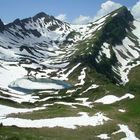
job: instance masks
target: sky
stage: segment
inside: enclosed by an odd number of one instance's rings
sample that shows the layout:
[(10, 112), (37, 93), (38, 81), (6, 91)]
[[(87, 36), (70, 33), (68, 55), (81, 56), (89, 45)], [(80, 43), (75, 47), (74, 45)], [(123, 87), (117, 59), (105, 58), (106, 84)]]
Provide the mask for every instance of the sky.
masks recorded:
[(44, 12), (50, 15), (52, 15), (59, 19), (76, 24), (80, 24), (79, 23), (83, 24), (87, 22), (95, 19), (106, 14), (111, 11), (118, 8), (123, 5), (128, 7), (130, 9), (135, 9), (131, 11), (134, 11), (135, 15), (137, 15), (137, 18), (139, 18), (140, 12), (139, 8), (140, 4), (140, 0), (0, 0), (0, 17), (4, 23), (8, 23), (11, 22), (17, 18), (23, 19), (24, 18), (31, 17), (40, 12)]

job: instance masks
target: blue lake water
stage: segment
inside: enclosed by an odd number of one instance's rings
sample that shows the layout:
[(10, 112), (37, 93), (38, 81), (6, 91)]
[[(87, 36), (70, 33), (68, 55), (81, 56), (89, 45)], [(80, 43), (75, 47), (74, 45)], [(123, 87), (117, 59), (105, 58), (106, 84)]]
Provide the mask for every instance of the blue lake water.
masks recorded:
[[(12, 82), (9, 86), (9, 88), (14, 89), (14, 90), (26, 93), (31, 93), (35, 91), (38, 91), (47, 90), (47, 88), (45, 89), (43, 88), (42, 90), (41, 86), (39, 90), (39, 87), (35, 87), (35, 85), (33, 89), (32, 86), (30, 88), (26, 88), (27, 86), (27, 85), (24, 87), (23, 83), (21, 87), (18, 83), (18, 82), (24, 80), (28, 80), (28, 81), (33, 83), (34, 85), (34, 83), (45, 84), (47, 85), (47, 83), (50, 84), (54, 84), (59, 87), (59, 86), (63, 89), (67, 89), (71, 87), (72, 87), (72, 85), (64, 81), (59, 80), (55, 80), (43, 78), (38, 79), (34, 78), (31, 78), (26, 77), (18, 79), (17, 80)], [(55, 87), (54, 90), (57, 90)]]

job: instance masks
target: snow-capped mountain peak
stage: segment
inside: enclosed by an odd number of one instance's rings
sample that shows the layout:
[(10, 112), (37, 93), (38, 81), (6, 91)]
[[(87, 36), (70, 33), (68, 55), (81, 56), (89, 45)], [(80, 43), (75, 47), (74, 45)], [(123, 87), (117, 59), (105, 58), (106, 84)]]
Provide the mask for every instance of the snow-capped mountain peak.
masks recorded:
[(0, 18), (0, 32), (4, 30), (4, 24)]
[[(135, 65), (130, 65), (137, 61), (140, 56), (139, 49), (139, 37), (137, 33), (139, 29), (138, 22), (134, 21), (133, 17), (126, 7), (123, 7), (107, 15), (92, 23), (85, 25), (78, 25), (74, 26), (59, 20), (42, 12), (32, 17), (21, 20), (17, 19), (11, 23), (4, 25), (1, 21), (0, 42), (0, 54), (1, 64), (5, 69), (9, 69), (9, 63), (7, 66), (7, 61), (11, 63), (11, 65), (16, 62), (17, 67), (23, 71), (23, 75), (29, 75), (29, 73), (33, 73), (39, 77), (48, 77), (47, 69), (50, 69), (50, 73), (54, 72), (56, 75), (55, 79), (67, 79), (67, 77), (64, 73), (64, 68), (67, 69), (74, 63), (86, 65), (89, 67), (95, 68), (97, 72), (101, 73), (105, 75), (111, 80), (116, 83), (125, 83), (129, 81), (127, 76), (130, 70), (135, 66), (139, 64), (139, 62)], [(2, 74), (3, 68), (0, 68)]]

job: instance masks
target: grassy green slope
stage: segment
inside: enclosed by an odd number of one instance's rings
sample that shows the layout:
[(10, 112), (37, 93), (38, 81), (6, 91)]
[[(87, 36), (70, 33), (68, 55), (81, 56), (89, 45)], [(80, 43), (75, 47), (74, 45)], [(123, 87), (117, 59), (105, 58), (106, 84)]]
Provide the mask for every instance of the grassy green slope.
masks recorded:
[[(91, 100), (99, 98), (106, 94), (106, 92), (110, 92), (107, 94), (112, 94), (117, 96), (121, 96), (125, 94), (126, 93), (130, 93), (135, 95), (135, 98), (131, 100), (127, 99), (110, 105), (94, 104), (94, 107), (90, 109), (88, 108), (79, 106), (77, 109), (72, 109), (68, 107), (59, 105), (57, 106), (51, 107), (49, 108), (54, 110), (50, 111), (49, 113), (47, 109), (44, 115), (43, 112), (37, 113), (37, 112), (30, 115), (28, 114), (22, 114), (17, 117), (25, 118), (29, 118), (36, 119), (40, 118), (42, 114), (46, 117), (56, 116), (61, 116), (62, 114), (65, 116), (71, 116), (76, 115), (77, 112), (82, 111), (89, 112), (91, 116), (95, 113), (100, 111), (104, 113), (113, 120), (111, 121), (110, 121), (102, 126), (92, 127), (82, 127), (75, 130), (66, 129), (62, 128), (51, 128), (33, 129), (35, 128), (29, 129), (24, 129), (13, 127), (5, 127), (1, 126), (0, 129), (0, 139), (3, 140), (61, 140), (65, 139), (72, 140), (88, 140), (92, 139), (96, 140), (100, 139), (95, 137), (100, 134), (105, 133), (109, 134), (112, 140), (118, 140), (124, 137), (125, 137), (124, 133), (120, 133), (116, 135), (111, 134), (119, 129), (117, 125), (118, 124), (125, 124), (129, 126), (130, 130), (134, 131), (137, 137), (139, 137), (140, 138), (139, 130), (140, 132), (140, 108), (139, 110), (140, 102), (140, 98), (139, 89), (140, 78), (139, 73), (140, 67), (137, 67), (133, 69), (129, 75), (130, 81), (125, 87), (117, 86), (109, 82), (106, 78), (101, 75), (96, 73), (96, 71), (89, 71), (87, 81), (90, 76), (95, 81), (102, 86), (95, 90), (92, 90), (80, 96), (85, 97), (89, 97), (90, 99)], [(118, 109), (125, 109), (126, 111), (127, 112), (123, 113), (118, 112)], [(80, 91), (73, 94), (80, 94), (84, 88)], [(131, 85), (136, 85), (132, 89)]]

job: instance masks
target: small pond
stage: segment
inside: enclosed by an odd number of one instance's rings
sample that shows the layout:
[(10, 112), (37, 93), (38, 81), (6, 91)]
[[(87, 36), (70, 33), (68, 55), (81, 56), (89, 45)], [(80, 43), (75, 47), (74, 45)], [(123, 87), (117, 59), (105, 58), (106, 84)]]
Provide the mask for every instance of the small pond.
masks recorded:
[(18, 79), (14, 81), (11, 84), (10, 82), (9, 88), (13, 89), (17, 91), (28, 93), (30, 93), (34, 91), (47, 90), (54, 90), (67, 89), (71, 87), (72, 87), (72, 85), (64, 81), (56, 80), (49, 79), (43, 78), (38, 79), (34, 78), (24, 77), (19, 79)]

